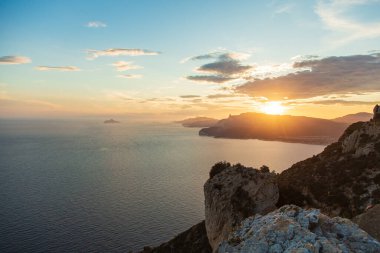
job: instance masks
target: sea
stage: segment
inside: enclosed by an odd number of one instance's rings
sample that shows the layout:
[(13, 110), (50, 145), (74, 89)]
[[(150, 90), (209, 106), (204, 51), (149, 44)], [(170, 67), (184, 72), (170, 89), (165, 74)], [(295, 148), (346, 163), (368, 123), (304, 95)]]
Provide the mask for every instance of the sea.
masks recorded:
[(67, 119), (63, 120), (25, 119), (0, 119), (0, 252), (125, 252), (141, 250), (145, 245), (154, 246), (166, 241), (204, 219), (204, 204), (203, 185), (208, 178), (210, 169), (216, 162), (227, 161), (257, 168), (264, 164), (277, 172), (283, 171), (296, 162), (317, 154), (325, 148), (321, 145), (314, 145), (255, 140), (220, 139), (198, 136), (199, 128), (186, 128), (174, 123), (122, 121), (118, 124), (105, 124), (100, 119)]

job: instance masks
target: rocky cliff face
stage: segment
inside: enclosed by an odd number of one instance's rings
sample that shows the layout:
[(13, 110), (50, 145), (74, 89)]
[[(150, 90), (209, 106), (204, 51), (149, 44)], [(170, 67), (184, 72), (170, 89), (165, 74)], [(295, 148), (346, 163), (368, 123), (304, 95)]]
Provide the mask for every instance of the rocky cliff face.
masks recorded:
[(264, 172), (251, 168), (247, 168), (241, 165), (230, 166), (228, 163), (219, 163), (214, 166), (210, 173), (210, 177), (204, 185), (205, 203), (205, 215), (207, 235), (211, 246), (215, 251), (220, 242), (227, 238), (228, 234), (245, 218), (258, 213), (264, 213), (274, 210), (279, 194), (274, 173)]
[(380, 203), (380, 125), (376, 125), (372, 122), (357, 122), (348, 127), (338, 141), (326, 147), (324, 151), (318, 155), (295, 164), (290, 168), (279, 175), (278, 180), (280, 191), (280, 198), (278, 206), (286, 204), (295, 204), (301, 206), (310, 206), (322, 209), (323, 212), (337, 217), (337, 215), (350, 218), (363, 212), (368, 205)]
[(310, 253), (314, 252), (325, 253), (350, 252), (361, 253), (373, 253), (380, 252), (380, 243), (366, 233), (349, 220), (339, 217), (331, 218), (325, 215), (321, 214), (319, 210), (315, 209), (306, 210), (293, 205), (287, 205), (279, 209), (264, 216), (257, 215), (244, 220), (240, 228), (231, 234), (227, 241), (222, 242), (218, 250), (219, 253), (228, 253), (247, 252), (264, 253), (268, 252), (275, 253), (289, 252)]

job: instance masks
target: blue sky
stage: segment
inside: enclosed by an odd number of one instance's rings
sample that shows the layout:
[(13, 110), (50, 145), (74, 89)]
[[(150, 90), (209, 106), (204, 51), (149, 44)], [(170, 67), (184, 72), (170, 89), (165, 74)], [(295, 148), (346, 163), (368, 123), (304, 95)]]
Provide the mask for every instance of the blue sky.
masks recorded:
[[(293, 67), (294, 62), (310, 60), (309, 55), (317, 56), (319, 66), (307, 64), (303, 71), (321, 70), (332, 61), (322, 60), (333, 56), (350, 57), (341, 59), (332, 65), (344, 64), (343, 68), (355, 68), (346, 61), (359, 63), (354, 55), (372, 55), (372, 58), (360, 58), (364, 65), (379, 58), (373, 55), (380, 47), (380, 2), (375, 0), (325, 1), (121, 1), (73, 1), (41, 0), (37, 1), (1, 0), (0, 8), (0, 57), (27, 57), (27, 61), (16, 58), (1, 58), (0, 73), (0, 115), (36, 116), (90, 114), (111, 115), (134, 113), (184, 115), (204, 114), (221, 116), (225, 114), (259, 110), (262, 103), (279, 102), (285, 106), (290, 114), (309, 114), (313, 116), (325, 115), (324, 110), (331, 112), (331, 117), (345, 112), (370, 110), (369, 102), (379, 101), (380, 83), (376, 82), (376, 74), (372, 79), (356, 80), (357, 83), (342, 84), (334, 79), (328, 80), (335, 89), (324, 89), (312, 92), (312, 96), (285, 97), (285, 89), (303, 89), (300, 85), (293, 85), (298, 79), (281, 88), (272, 82), (301, 70)], [(129, 53), (119, 51), (113, 56), (109, 56), (109, 49), (129, 49), (147, 50), (157, 54), (133, 56)], [(344, 109), (333, 111), (331, 102), (316, 105), (315, 101), (334, 100), (346, 100)], [(205, 60), (185, 59), (210, 53), (215, 55)], [(229, 53), (238, 53), (245, 56), (222, 58), (218, 56)], [(98, 50), (99, 57), (91, 60), (88, 50)], [(241, 66), (249, 66), (243, 72), (236, 69), (227, 73), (225, 68), (235, 68)], [(253, 80), (271, 78), (271, 82), (262, 82), (265, 87), (258, 89), (260, 83)], [(377, 72), (379, 66), (370, 65), (368, 73)], [(217, 100), (207, 97), (221, 94), (226, 96)], [(217, 63), (208, 70), (200, 67), (211, 63)], [(225, 78), (223, 82), (209, 82), (217, 80), (212, 75)], [(316, 82), (309, 89), (319, 86), (319, 76), (315, 76)], [(335, 71), (326, 75), (337, 76), (343, 73)], [(113, 64), (125, 67), (123, 72)], [(365, 81), (368, 85), (361, 87), (360, 81)], [(187, 78), (194, 75), (201, 76), (196, 79)], [(265, 77), (257, 75), (265, 70)], [(180, 96), (193, 96), (192, 100)], [(264, 91), (266, 86), (272, 93)]]

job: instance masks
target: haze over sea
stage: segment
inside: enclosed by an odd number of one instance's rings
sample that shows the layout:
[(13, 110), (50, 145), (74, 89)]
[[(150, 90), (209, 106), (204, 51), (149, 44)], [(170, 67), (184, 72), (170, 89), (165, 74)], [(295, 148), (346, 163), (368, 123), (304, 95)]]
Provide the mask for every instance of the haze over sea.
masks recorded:
[(289, 167), (294, 163), (318, 153), (323, 150), (324, 146), (277, 142), (272, 141), (219, 139), (198, 136), (198, 129), (184, 127), (170, 123), (140, 123), (124, 121), (120, 124), (105, 124), (100, 120), (0, 120), (0, 157), (1, 161), (0, 178), (0, 252), (124, 252), (140, 249), (146, 245), (156, 245), (170, 239), (191, 226), (204, 219), (203, 186), (208, 177), (209, 170), (214, 163), (223, 160), (248, 166), (259, 167), (264, 164), (279, 172)]

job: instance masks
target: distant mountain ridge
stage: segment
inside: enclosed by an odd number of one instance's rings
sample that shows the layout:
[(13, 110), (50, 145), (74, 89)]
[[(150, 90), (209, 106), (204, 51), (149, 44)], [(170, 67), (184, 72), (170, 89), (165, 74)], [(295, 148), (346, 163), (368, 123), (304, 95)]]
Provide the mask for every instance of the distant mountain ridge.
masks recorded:
[(181, 124), (185, 127), (210, 127), (216, 124), (219, 120), (217, 119), (206, 117), (192, 117), (194, 118), (190, 118), (179, 121), (176, 121), (176, 123), (180, 123)]
[(350, 124), (361, 121), (369, 121), (373, 116), (373, 114), (365, 112), (360, 112), (358, 113), (345, 115), (345, 116), (340, 117), (333, 119), (332, 120), (332, 121), (344, 123)]
[(218, 138), (254, 139), (283, 141), (288, 142), (308, 143), (315, 144), (328, 144), (337, 140), (347, 126), (348, 124), (324, 119), (301, 116), (279, 115), (271, 115), (260, 113), (243, 113), (243, 114), (231, 116), (229, 118), (221, 120), (212, 127), (204, 128), (199, 131), (199, 135), (204, 136), (210, 136)]

